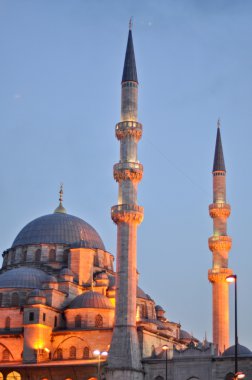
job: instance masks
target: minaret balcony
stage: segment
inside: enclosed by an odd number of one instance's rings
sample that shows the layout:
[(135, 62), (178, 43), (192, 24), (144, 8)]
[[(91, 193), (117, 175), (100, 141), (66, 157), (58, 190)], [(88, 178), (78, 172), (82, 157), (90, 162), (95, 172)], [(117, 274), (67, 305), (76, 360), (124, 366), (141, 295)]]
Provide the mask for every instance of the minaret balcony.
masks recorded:
[(213, 252), (227, 252), (231, 249), (232, 245), (232, 238), (229, 236), (213, 236), (208, 239), (208, 241), (209, 249)]
[(233, 273), (232, 269), (228, 268), (215, 268), (208, 270), (208, 278), (211, 283), (216, 283), (216, 282), (220, 283), (224, 283), (227, 284), (226, 280), (226, 276), (227, 277), (233, 274)]
[(139, 163), (131, 162), (124, 162), (122, 163), (118, 163), (114, 165), (113, 170), (114, 179), (119, 183), (123, 181), (129, 180), (133, 182), (140, 182), (142, 178), (143, 174), (143, 165)]
[(124, 121), (116, 124), (116, 126), (115, 133), (118, 140), (121, 140), (127, 137), (129, 137), (133, 138), (137, 141), (139, 141), (141, 139), (142, 135), (142, 124), (135, 121)]
[(229, 204), (225, 203), (214, 203), (209, 205), (209, 213), (212, 218), (227, 218), (229, 217), (231, 212), (231, 208)]
[(144, 207), (133, 204), (122, 204), (120, 205), (116, 205), (111, 208), (111, 217), (115, 224), (123, 223), (134, 224), (139, 224), (143, 221), (144, 213)]

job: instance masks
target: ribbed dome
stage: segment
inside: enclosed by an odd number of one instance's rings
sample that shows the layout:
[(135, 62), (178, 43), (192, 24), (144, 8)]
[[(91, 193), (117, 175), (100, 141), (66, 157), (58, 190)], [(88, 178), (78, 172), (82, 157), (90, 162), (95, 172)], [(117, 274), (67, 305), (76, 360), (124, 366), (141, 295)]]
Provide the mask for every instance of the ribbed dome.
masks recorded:
[[(19, 267), (21, 268), (16, 268), (9, 270), (5, 272), (0, 275), (0, 288), (35, 288), (33, 289), (41, 288), (43, 282), (47, 282), (52, 281), (52, 276), (48, 275), (43, 271), (39, 269), (32, 268), (26, 267)], [(56, 281), (56, 279), (53, 280)]]
[[(252, 352), (246, 347), (239, 344), (238, 344), (237, 348), (238, 356), (252, 356)], [(231, 346), (223, 352), (222, 356), (228, 357), (236, 355), (235, 354), (235, 345)]]
[(59, 244), (74, 245), (75, 247), (96, 248), (105, 250), (104, 244), (95, 229), (83, 220), (74, 216), (62, 213), (54, 213), (37, 218), (26, 225), (17, 236), (12, 245), (12, 248), (18, 246), (36, 244)]
[(105, 296), (99, 293), (91, 291), (82, 294), (76, 297), (69, 306), (68, 308), (70, 309), (87, 308), (95, 308), (108, 309), (112, 309), (114, 308), (110, 300)]

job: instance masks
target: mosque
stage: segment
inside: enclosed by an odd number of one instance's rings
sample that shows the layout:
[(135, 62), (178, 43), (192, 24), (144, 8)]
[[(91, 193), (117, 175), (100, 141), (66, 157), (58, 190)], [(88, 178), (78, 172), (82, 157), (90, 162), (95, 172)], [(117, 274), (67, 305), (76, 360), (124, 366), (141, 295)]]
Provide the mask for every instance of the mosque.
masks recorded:
[[(230, 380), (234, 378), (234, 346), (229, 347), (229, 313), (227, 276), (232, 275), (232, 270), (228, 268), (228, 254), (232, 243), (226, 229), (230, 208), (226, 201), (226, 172), (220, 130), (218, 125), (213, 170), (213, 202), (208, 208), (214, 227), (213, 235), (209, 240), (209, 248), (213, 254), (213, 265), (208, 275), (213, 289), (213, 342), (200, 341), (182, 329), (180, 323), (170, 321), (165, 315), (165, 310), (138, 286), (138, 275), (136, 266), (137, 250), (137, 227), (143, 221), (144, 209), (137, 202), (137, 188), (143, 174), (143, 166), (138, 159), (137, 152), (143, 129), (138, 120), (138, 81), (132, 35), (130, 25), (121, 86), (121, 120), (116, 126), (115, 133), (120, 145), (120, 160), (114, 166), (114, 178), (118, 185), (118, 202), (111, 210), (112, 221), (117, 225), (117, 250), (116, 271), (114, 267), (114, 257), (106, 248), (98, 232), (84, 220), (69, 214), (63, 205), (63, 188), (60, 189), (59, 204), (53, 213), (35, 219), (29, 223), (18, 233), (11, 246), (3, 252), (3, 263), (0, 273), (0, 380), (96, 380), (100, 379), (113, 380)], [(238, 344), (239, 370), (245, 373), (247, 379), (252, 379), (252, 351)]]

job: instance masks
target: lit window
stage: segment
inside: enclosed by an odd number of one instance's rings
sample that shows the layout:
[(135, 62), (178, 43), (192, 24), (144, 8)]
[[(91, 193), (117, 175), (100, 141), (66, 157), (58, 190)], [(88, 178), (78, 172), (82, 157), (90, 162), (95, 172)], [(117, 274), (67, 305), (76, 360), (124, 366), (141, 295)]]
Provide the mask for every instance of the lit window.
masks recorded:
[(69, 350), (69, 358), (72, 359), (76, 359), (76, 347), (75, 346), (71, 346)]
[(99, 313), (95, 318), (95, 327), (99, 328), (102, 327), (103, 327), (103, 318)]
[(81, 317), (82, 316), (79, 315), (75, 316), (75, 328), (81, 328)]
[(11, 320), (10, 317), (6, 317), (5, 322), (5, 329), (10, 329), (10, 324)]
[(88, 347), (84, 347), (83, 352), (83, 357), (84, 359), (88, 359), (89, 357), (89, 348)]
[(9, 361), (10, 359), (10, 351), (9, 353), (8, 349), (4, 349), (2, 353), (2, 361)]

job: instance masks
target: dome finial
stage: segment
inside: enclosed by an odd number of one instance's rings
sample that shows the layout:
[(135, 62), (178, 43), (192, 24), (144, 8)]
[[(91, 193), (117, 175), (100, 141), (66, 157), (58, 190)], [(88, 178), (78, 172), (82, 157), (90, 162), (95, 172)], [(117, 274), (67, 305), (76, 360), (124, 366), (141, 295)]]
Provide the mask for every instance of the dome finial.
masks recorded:
[(66, 209), (64, 208), (62, 202), (63, 204), (63, 184), (62, 182), (60, 186), (59, 197), (59, 206), (55, 209), (54, 213), (66, 213)]

